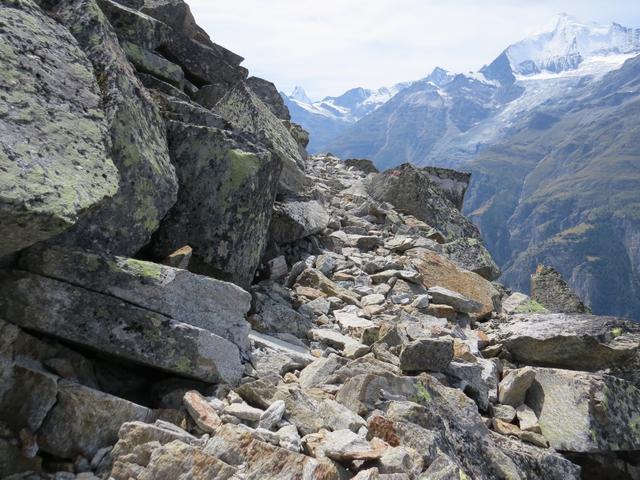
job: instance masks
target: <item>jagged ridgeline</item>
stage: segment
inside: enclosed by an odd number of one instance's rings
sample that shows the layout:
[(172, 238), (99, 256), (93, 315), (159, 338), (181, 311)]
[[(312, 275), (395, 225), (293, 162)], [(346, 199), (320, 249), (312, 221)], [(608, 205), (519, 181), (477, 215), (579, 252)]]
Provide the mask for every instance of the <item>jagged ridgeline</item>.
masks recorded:
[(358, 480), (638, 478), (640, 448), (639, 325), (618, 318), (594, 316), (553, 268), (540, 266), (532, 279), (531, 298), (494, 282), (501, 274), (473, 224), (460, 213), (470, 175), (441, 168), (420, 168), (407, 164), (380, 173), (370, 161), (306, 155), (310, 135), (293, 122), (273, 83), (249, 76), (239, 56), (212, 42), (181, 0), (1, 0), (0, 11), (0, 477), (10, 479), (109, 479)]

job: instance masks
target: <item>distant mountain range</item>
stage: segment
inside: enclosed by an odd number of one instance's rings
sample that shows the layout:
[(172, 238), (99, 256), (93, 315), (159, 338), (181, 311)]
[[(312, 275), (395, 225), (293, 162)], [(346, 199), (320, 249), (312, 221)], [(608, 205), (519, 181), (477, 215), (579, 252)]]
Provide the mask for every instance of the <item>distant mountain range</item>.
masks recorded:
[(627, 28), (615, 23), (606, 26), (582, 22), (563, 14), (552, 31), (536, 35), (509, 46), (492, 62), (476, 73), (454, 74), (438, 68), (421, 80), (404, 83), (388, 91), (396, 93), (384, 103), (371, 101), (369, 111), (356, 107), (376, 95), (364, 89), (361, 102), (346, 102), (340, 120), (317, 122), (318, 115), (301, 100), (287, 100), (294, 120), (309, 130), (313, 140), (311, 151), (329, 151), (344, 158), (359, 157), (372, 159), (381, 169), (409, 161), (418, 165), (438, 165), (471, 171), (473, 175), (465, 210), (481, 229), (488, 246), (504, 270), (504, 281), (521, 290), (527, 290), (530, 275), (537, 262), (552, 264), (562, 272), (597, 313), (612, 313), (640, 317), (640, 140), (640, 29)]

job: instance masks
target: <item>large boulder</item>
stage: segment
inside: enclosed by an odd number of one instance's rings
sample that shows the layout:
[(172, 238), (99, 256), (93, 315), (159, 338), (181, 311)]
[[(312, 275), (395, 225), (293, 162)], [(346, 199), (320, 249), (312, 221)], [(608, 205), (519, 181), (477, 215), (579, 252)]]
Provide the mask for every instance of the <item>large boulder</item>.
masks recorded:
[(426, 288), (440, 286), (461, 294), (468, 299), (476, 302), (481, 305), (475, 312), (482, 318), (499, 308), (500, 293), (489, 281), (477, 274), (460, 268), (454, 263), (435, 252), (424, 249), (414, 249), (418, 251), (412, 261), (422, 277), (422, 282)]
[(534, 273), (531, 277), (531, 298), (553, 313), (591, 313), (590, 308), (585, 305), (562, 277), (558, 271), (551, 267), (539, 265)]
[(542, 368), (537, 368), (535, 372), (535, 380), (527, 393), (526, 403), (536, 412), (542, 433), (555, 450), (576, 452), (636, 451), (640, 449), (640, 390), (624, 380), (607, 375)]
[(171, 157), (176, 165), (180, 186), (177, 202), (167, 215), (152, 239), (151, 251), (161, 259), (184, 245), (190, 245), (193, 250), (190, 266), (192, 271), (228, 280), (243, 286), (249, 285), (260, 262), (265, 245), (281, 167), (280, 160), (265, 150), (248, 142), (241, 137), (220, 129), (203, 127), (175, 121), (167, 121)]
[(308, 184), (308, 180), (304, 173), (304, 160), (301, 154), (298, 144), (286, 127), (245, 83), (238, 83), (220, 100), (216, 102), (200, 101), (204, 106), (211, 107), (224, 118), (232, 124), (234, 128), (251, 135), (259, 142), (266, 146), (282, 163), (282, 172), (280, 182), (281, 192), (301, 193)]
[(128, 258), (103, 256), (94, 253), (58, 248), (40, 248), (34, 247), (24, 252), (19, 261), (20, 269), (75, 285), (134, 304), (145, 309), (164, 315), (176, 321), (205, 329), (234, 343), (243, 351), (248, 351), (249, 345), (248, 337), (250, 326), (245, 317), (250, 308), (251, 295), (233, 284), (194, 274), (184, 270)]
[(133, 68), (126, 57), (111, 26), (94, 0), (64, 0), (56, 3), (51, 13), (59, 22), (68, 28), (91, 62), (102, 94), (102, 102), (111, 140), (109, 153), (119, 172), (119, 190), (117, 194), (94, 209), (56, 240), (61, 243), (131, 256), (147, 243), (169, 209), (175, 202), (178, 187), (174, 168), (169, 158), (164, 123), (155, 104), (136, 76)]
[[(234, 384), (240, 379), (243, 370), (238, 347), (229, 341), (204, 329), (176, 321), (167, 316), (112, 296), (103, 294), (65, 282), (26, 272), (16, 271), (3, 271), (0, 277), (0, 289), (11, 294), (0, 297), (0, 317), (11, 318), (12, 322), (26, 329), (61, 338), (68, 341), (124, 360), (212, 383), (223, 381)], [(157, 275), (159, 270), (152, 270), (150, 274)]]
[(640, 349), (640, 326), (636, 323), (616, 317), (560, 314), (519, 314), (500, 321), (492, 321), (481, 328), (495, 341), (503, 345), (517, 362), (532, 365), (582, 370), (597, 370), (609, 368), (623, 369), (627, 366), (631, 369)]
[(398, 211), (412, 215), (439, 230), (451, 240), (464, 237), (479, 238), (479, 231), (473, 224), (462, 215), (456, 205), (450, 200), (449, 195), (443, 192), (438, 184), (433, 181), (429, 175), (420, 169), (409, 164), (404, 164), (394, 168), (375, 175), (368, 181), (367, 190), (374, 199), (388, 202), (394, 205)]
[(56, 235), (75, 224), (79, 217), (118, 192), (118, 172), (110, 157), (108, 124), (101, 106), (100, 91), (91, 64), (71, 35), (64, 27), (46, 15), (30, 0), (4, 3), (0, 13), (0, 21), (3, 25), (0, 86), (3, 93), (0, 108), (0, 185), (0, 257)]
[(466, 172), (460, 172), (450, 169), (438, 167), (423, 167), (421, 170), (435, 185), (442, 193), (458, 210), (462, 210), (465, 196), (471, 178), (471, 174)]

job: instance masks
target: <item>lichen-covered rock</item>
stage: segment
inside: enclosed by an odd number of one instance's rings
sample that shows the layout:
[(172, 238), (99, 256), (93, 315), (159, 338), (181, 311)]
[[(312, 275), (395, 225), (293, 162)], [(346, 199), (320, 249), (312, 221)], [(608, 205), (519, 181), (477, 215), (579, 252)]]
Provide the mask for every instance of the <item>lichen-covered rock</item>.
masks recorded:
[(68, 28), (93, 65), (96, 78), (102, 94), (102, 102), (111, 140), (110, 155), (119, 172), (119, 190), (117, 194), (84, 217), (73, 227), (55, 240), (59, 243), (127, 255), (132, 255), (146, 244), (171, 206), (175, 203), (177, 191), (176, 174), (169, 158), (164, 125), (156, 106), (146, 90), (137, 78), (106, 18), (94, 0), (65, 0), (56, 3), (51, 13), (59, 22)]
[(501, 271), (486, 248), (480, 240), (473, 238), (461, 238), (443, 245), (443, 251), (452, 261), (462, 268), (476, 273), (489, 281), (493, 281), (500, 277)]
[(444, 371), (448, 366), (453, 358), (454, 352), (452, 339), (442, 339), (434, 338), (416, 340), (403, 346), (400, 356), (400, 367), (403, 371), (410, 372), (422, 372), (426, 371), (439, 372)]
[(607, 375), (553, 369), (537, 368), (535, 372), (535, 380), (527, 394), (527, 404), (537, 413), (541, 431), (552, 447), (559, 451), (582, 452), (631, 451), (640, 450), (640, 390), (624, 380)]
[(415, 249), (420, 250), (413, 262), (421, 275), (423, 285), (428, 288), (438, 286), (457, 292), (481, 305), (479, 309), (475, 311), (480, 317), (486, 316), (499, 307), (500, 293), (489, 281), (474, 273), (462, 269), (449, 260), (434, 252), (422, 249)]
[(247, 142), (242, 138), (219, 129), (196, 126), (174, 121), (167, 121), (171, 157), (176, 166), (180, 188), (177, 202), (164, 219), (152, 240), (151, 249), (158, 257), (162, 258), (184, 245), (190, 245), (193, 250), (190, 266), (192, 271), (234, 282), (242, 286), (249, 285), (260, 262), (266, 242), (267, 233), (281, 165), (280, 161), (268, 152)]
[(21, 327), (61, 338), (120, 358), (185, 376), (213, 383), (218, 381), (237, 382), (243, 373), (239, 350), (233, 343), (206, 330), (173, 320), (169, 317), (110, 296), (57, 280), (21, 271), (8, 271), (0, 275), (0, 289), (11, 294), (0, 297), (0, 316), (8, 318)]
[(309, 184), (309, 180), (304, 174), (304, 161), (299, 149), (298, 144), (284, 125), (245, 83), (238, 83), (219, 101), (214, 104), (203, 103), (206, 107), (211, 107), (237, 129), (254, 137), (260, 143), (266, 146), (282, 164), (282, 172), (280, 178), (280, 187), (283, 192), (299, 193)]
[(0, 104), (0, 187), (0, 257), (56, 235), (74, 225), (82, 214), (118, 192), (118, 172), (110, 157), (110, 142), (107, 124), (101, 105), (100, 90), (90, 62), (66, 29), (45, 14), (30, 0), (4, 2), (0, 14), (2, 33), (0, 90), (2, 97)]
[(32, 247), (22, 255), (19, 262), (20, 268), (44, 276), (86, 288), (164, 315), (176, 321), (205, 329), (230, 341), (246, 352), (249, 347), (248, 337), (250, 326), (245, 317), (250, 307), (250, 294), (233, 284), (194, 274), (187, 271), (154, 263), (121, 257), (111, 257), (83, 251), (63, 249), (59, 247), (45, 248)]
[(491, 322), (482, 327), (493, 339), (509, 351), (515, 360), (524, 364), (581, 370), (597, 370), (611, 368), (624, 371), (634, 369), (633, 362), (640, 350), (640, 325), (622, 318), (586, 315), (556, 314), (517, 314), (509, 317), (505, 320)]
[(585, 305), (562, 277), (560, 273), (553, 268), (539, 265), (534, 273), (531, 277), (531, 298), (553, 313), (582, 313), (591, 314), (590, 308)]
[(370, 195), (376, 200), (389, 202), (395, 206), (398, 211), (410, 214), (439, 230), (447, 237), (451, 239), (464, 237), (475, 238), (479, 237), (478, 229), (462, 215), (457, 207), (440, 189), (437, 183), (431, 180), (429, 175), (420, 169), (409, 164), (404, 164), (376, 175), (369, 181), (367, 189)]

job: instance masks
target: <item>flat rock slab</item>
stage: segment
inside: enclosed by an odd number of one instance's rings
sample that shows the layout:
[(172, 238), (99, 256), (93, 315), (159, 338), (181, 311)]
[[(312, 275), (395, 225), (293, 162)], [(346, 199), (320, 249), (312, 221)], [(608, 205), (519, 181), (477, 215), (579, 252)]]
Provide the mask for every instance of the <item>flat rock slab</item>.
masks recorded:
[(123, 359), (212, 383), (224, 381), (234, 384), (240, 379), (243, 369), (238, 348), (229, 341), (206, 330), (173, 320), (158, 313), (143, 309), (115, 298), (52, 279), (21, 271), (9, 271), (0, 276), (0, 290), (11, 293), (0, 298), (0, 316), (10, 319), (19, 326), (64, 339)]
[(524, 364), (582, 370), (597, 370), (616, 367), (623, 367), (638, 354), (640, 346), (640, 325), (617, 317), (561, 314), (524, 314), (510, 316), (506, 321), (492, 322), (482, 328), (498, 343), (501, 343), (513, 355), (513, 359)]
[(180, 269), (154, 263), (120, 257), (106, 256), (88, 252), (53, 247), (48, 249), (42, 248), (32, 248), (20, 257), (20, 268), (43, 276), (56, 279), (116, 298), (166, 316), (178, 322), (189, 324), (212, 332), (234, 343), (244, 352), (249, 349), (248, 335), (251, 325), (244, 319), (250, 307), (251, 298), (250, 294), (234, 284), (199, 275)]

